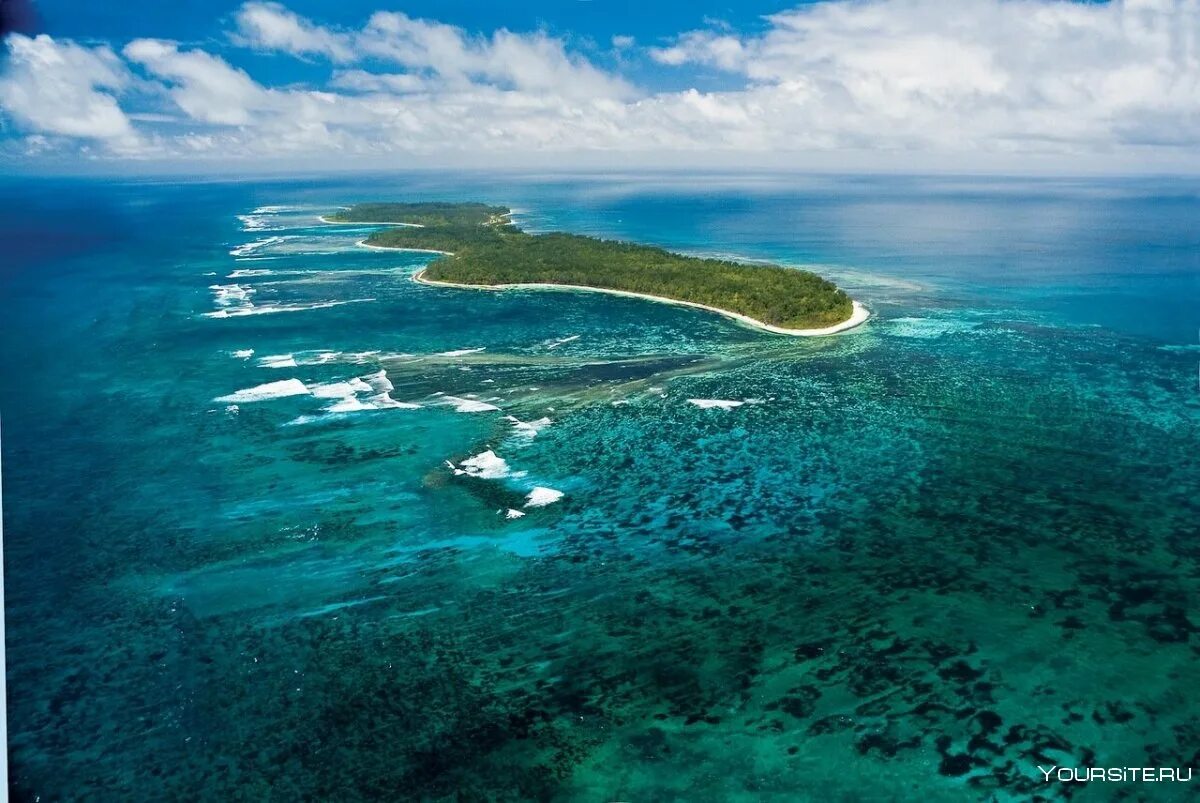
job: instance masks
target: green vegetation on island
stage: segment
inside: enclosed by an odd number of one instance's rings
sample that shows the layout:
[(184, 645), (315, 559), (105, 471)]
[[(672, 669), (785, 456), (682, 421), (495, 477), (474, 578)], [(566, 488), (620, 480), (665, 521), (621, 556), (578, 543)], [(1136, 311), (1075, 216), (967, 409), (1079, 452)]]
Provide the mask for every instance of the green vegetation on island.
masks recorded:
[(418, 223), (422, 226), (386, 228), (374, 233), (365, 241), (370, 246), (438, 250), (453, 253), (430, 263), (422, 274), (427, 280), (484, 286), (516, 284), (560, 284), (639, 293), (714, 307), (740, 314), (773, 326), (794, 329), (824, 328), (847, 321), (853, 313), (851, 298), (829, 281), (806, 271), (771, 265), (757, 265), (680, 255), (661, 248), (563, 233), (531, 235), (508, 223), (508, 208), (478, 204), (374, 204), (357, 205), (330, 218), (336, 220), (388, 223)]
[(359, 222), (368, 223), (405, 223), (433, 227), (458, 226), (476, 226), (497, 222), (511, 212), (506, 206), (491, 206), (481, 203), (425, 202), (421, 203), (368, 203), (358, 204), (327, 216), (328, 220), (347, 223)]

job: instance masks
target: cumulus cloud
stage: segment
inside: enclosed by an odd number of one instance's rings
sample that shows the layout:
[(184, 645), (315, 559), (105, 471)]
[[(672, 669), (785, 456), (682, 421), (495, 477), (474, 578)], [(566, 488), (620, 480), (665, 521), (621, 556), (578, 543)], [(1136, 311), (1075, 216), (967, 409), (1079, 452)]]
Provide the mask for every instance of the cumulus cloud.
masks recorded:
[(235, 15), (238, 31), (235, 40), (248, 46), (265, 50), (277, 50), (301, 56), (307, 55), (324, 56), (336, 62), (354, 61), (354, 53), (349, 36), (317, 26), (275, 2), (250, 2), (244, 4)]
[(741, 99), (756, 97), (779, 115), (775, 127), (811, 138), (884, 146), (1001, 149), (1025, 148), (1075, 150), (1143, 142), (1148, 118), (1194, 143), (1200, 135), (1200, 5), (1193, 0), (1131, 0), (1100, 4), (1035, 0), (870, 0), (820, 3), (770, 17), (767, 32), (743, 37), (723, 30), (689, 31), (669, 46), (650, 51), (653, 59), (670, 66), (703, 65), (744, 77), (749, 84)]
[(561, 96), (594, 99), (632, 96), (636, 93), (628, 83), (595, 67), (582, 57), (569, 55), (562, 41), (541, 33), (519, 34), (501, 29), (489, 37), (469, 37), (461, 29), (440, 23), (411, 18), (400, 12), (379, 12), (374, 15), (356, 41), (363, 53), (393, 61), (412, 70), (429, 71), (454, 87), (481, 80), (519, 91), (551, 92)]
[(371, 140), (385, 135), (388, 113), (362, 101), (331, 92), (267, 88), (253, 80), (248, 74), (201, 50), (181, 51), (176, 43), (141, 38), (128, 44), (123, 52), (127, 58), (164, 82), (163, 91), (189, 118), (199, 124), (236, 129), (236, 132), (213, 130), (190, 132), (179, 140), (188, 152), (210, 151), (234, 156), (355, 151), (371, 151)]
[(416, 73), (411, 80), (423, 80), (434, 76), (452, 90), (477, 82), (491, 82), (514, 90), (547, 91), (578, 97), (627, 97), (634, 94), (633, 88), (621, 79), (601, 71), (580, 56), (568, 54), (562, 41), (539, 32), (521, 34), (502, 29), (487, 37), (469, 35), (460, 28), (435, 21), (414, 18), (400, 12), (376, 12), (360, 31), (335, 31), (298, 16), (277, 3), (248, 2), (236, 14), (238, 29), (235, 40), (260, 49), (278, 51), (298, 56), (323, 55), (338, 63), (374, 58), (390, 62)]
[[(133, 146), (138, 140), (132, 125), (113, 95), (128, 86), (129, 75), (118, 57), (107, 47), (86, 48), (69, 42), (57, 42), (45, 34), (33, 38), (13, 33), (6, 39), (8, 63), (0, 79), (0, 106), (23, 126), (41, 134), (53, 134), (108, 142), (113, 148), (122, 149)], [(30, 144), (46, 143), (44, 138), (38, 138)]]
[(123, 52), (126, 58), (145, 67), (149, 72), (168, 82), (170, 98), (195, 121), (224, 125), (243, 125), (252, 121), (252, 111), (262, 106), (267, 98), (267, 91), (243, 71), (233, 68), (220, 58), (199, 50), (181, 52), (175, 43), (150, 39), (139, 39), (128, 43)]
[[(900, 166), (957, 157), (956, 166), (986, 165), (995, 158), (1072, 157), (1182, 164), (1198, 167), (1200, 138), (1200, 0), (1117, 0), (1103, 5), (1042, 0), (830, 0), (768, 17), (765, 29), (746, 34), (716, 22), (643, 51), (625, 36), (613, 40), (618, 68), (603, 69), (546, 32), (472, 34), (444, 23), (381, 10), (355, 29), (326, 28), (275, 3), (248, 2), (235, 14), (234, 46), (282, 53), (327, 65), (328, 77), (310, 86), (268, 86), (237, 66), (237, 49), (219, 54), (160, 40), (137, 39), (120, 52), (42, 38), (9, 37), (10, 65), (0, 81), (0, 101), (8, 115), (33, 134), (100, 139), (131, 153), (139, 130), (161, 150), (220, 158), (303, 154), (334, 167), (348, 154), (384, 162), (414, 154), (438, 154), (451, 164), (475, 154), (570, 161), (590, 152), (614, 161), (660, 164), (662, 156), (710, 164), (713, 155), (764, 162), (844, 165), (850, 154), (875, 154)], [(661, 73), (658, 84), (675, 83), (675, 90), (641, 91), (619, 74), (619, 67), (640, 56)], [(723, 91), (700, 91), (692, 86), (699, 72), (724, 74)], [(179, 110), (169, 117), (135, 102), (156, 92)], [(135, 79), (145, 85), (138, 94), (126, 90)]]

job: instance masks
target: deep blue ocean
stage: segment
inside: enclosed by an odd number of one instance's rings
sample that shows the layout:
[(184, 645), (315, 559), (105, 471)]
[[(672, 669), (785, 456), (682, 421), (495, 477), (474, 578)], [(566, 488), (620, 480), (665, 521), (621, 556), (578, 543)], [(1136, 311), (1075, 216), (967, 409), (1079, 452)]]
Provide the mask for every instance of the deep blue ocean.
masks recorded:
[[(880, 800), (1150, 799), (1144, 785), (1047, 783), (1036, 767), (1200, 767), (1200, 184), (1193, 181), (689, 175), (588, 176), (419, 173), (269, 181), (4, 179), (0, 184), (0, 375), (11, 795), (16, 800)], [(866, 325), (831, 338), (791, 338), (761, 333), (701, 311), (586, 293), (465, 291), (417, 285), (409, 276), (433, 256), (361, 248), (372, 227), (323, 225), (317, 216), (357, 201), (471, 200), (512, 206), (517, 226), (631, 240), (685, 252), (803, 266), (834, 280), (873, 312)], [(1152, 799), (1184, 799), (1197, 782), (1155, 786)]]

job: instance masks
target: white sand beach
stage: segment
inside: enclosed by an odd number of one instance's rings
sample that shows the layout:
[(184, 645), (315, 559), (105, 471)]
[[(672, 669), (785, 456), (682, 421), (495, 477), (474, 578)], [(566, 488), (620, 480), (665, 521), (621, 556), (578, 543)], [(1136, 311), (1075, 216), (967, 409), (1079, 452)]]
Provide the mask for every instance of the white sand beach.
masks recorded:
[(321, 222), (328, 225), (365, 226), (397, 226), (423, 228), (423, 224), (397, 222), (361, 221), (350, 221), (332, 220), (323, 215), (320, 215), (316, 218)]
[(792, 329), (771, 325), (742, 314), (699, 303), (621, 290), (585, 286), (542, 283), (523, 283), (488, 286), (436, 281), (423, 277), (424, 269), (413, 274), (413, 280), (419, 283), (434, 286), (481, 290), (545, 290), (595, 292), (701, 309), (719, 314), (756, 329), (784, 335), (807, 337), (832, 335), (857, 327), (867, 320), (870, 314), (866, 307), (856, 301), (852, 301), (852, 315), (845, 321), (828, 327), (807, 329)]

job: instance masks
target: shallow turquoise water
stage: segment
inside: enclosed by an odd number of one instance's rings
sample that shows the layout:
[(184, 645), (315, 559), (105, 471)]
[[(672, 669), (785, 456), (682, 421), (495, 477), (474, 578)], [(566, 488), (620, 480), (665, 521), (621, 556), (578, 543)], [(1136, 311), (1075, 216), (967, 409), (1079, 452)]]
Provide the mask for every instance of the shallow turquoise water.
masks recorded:
[[(1198, 766), (1200, 482), (1197, 312), (1200, 308), (1200, 188), (1183, 184), (900, 179), (573, 178), (409, 175), (378, 179), (206, 184), (63, 182), (5, 183), (0, 350), (12, 789), (15, 799), (466, 799), (691, 800), (1110, 799), (1142, 788), (1045, 785), (1035, 766)], [(797, 340), (764, 335), (697, 311), (588, 294), (478, 293), (420, 287), (406, 278), (427, 257), (357, 248), (369, 230), (319, 225), (316, 214), (355, 200), (457, 198), (511, 204), (523, 226), (622, 237), (684, 250), (817, 266), (876, 313), (865, 327), (835, 338)], [(524, 508), (534, 487), (560, 490), (557, 502)], [(744, 401), (733, 409), (702, 409), (688, 399)], [(462, 462), (491, 450), (505, 464)], [(1163, 784), (1154, 799), (1184, 796)]]

